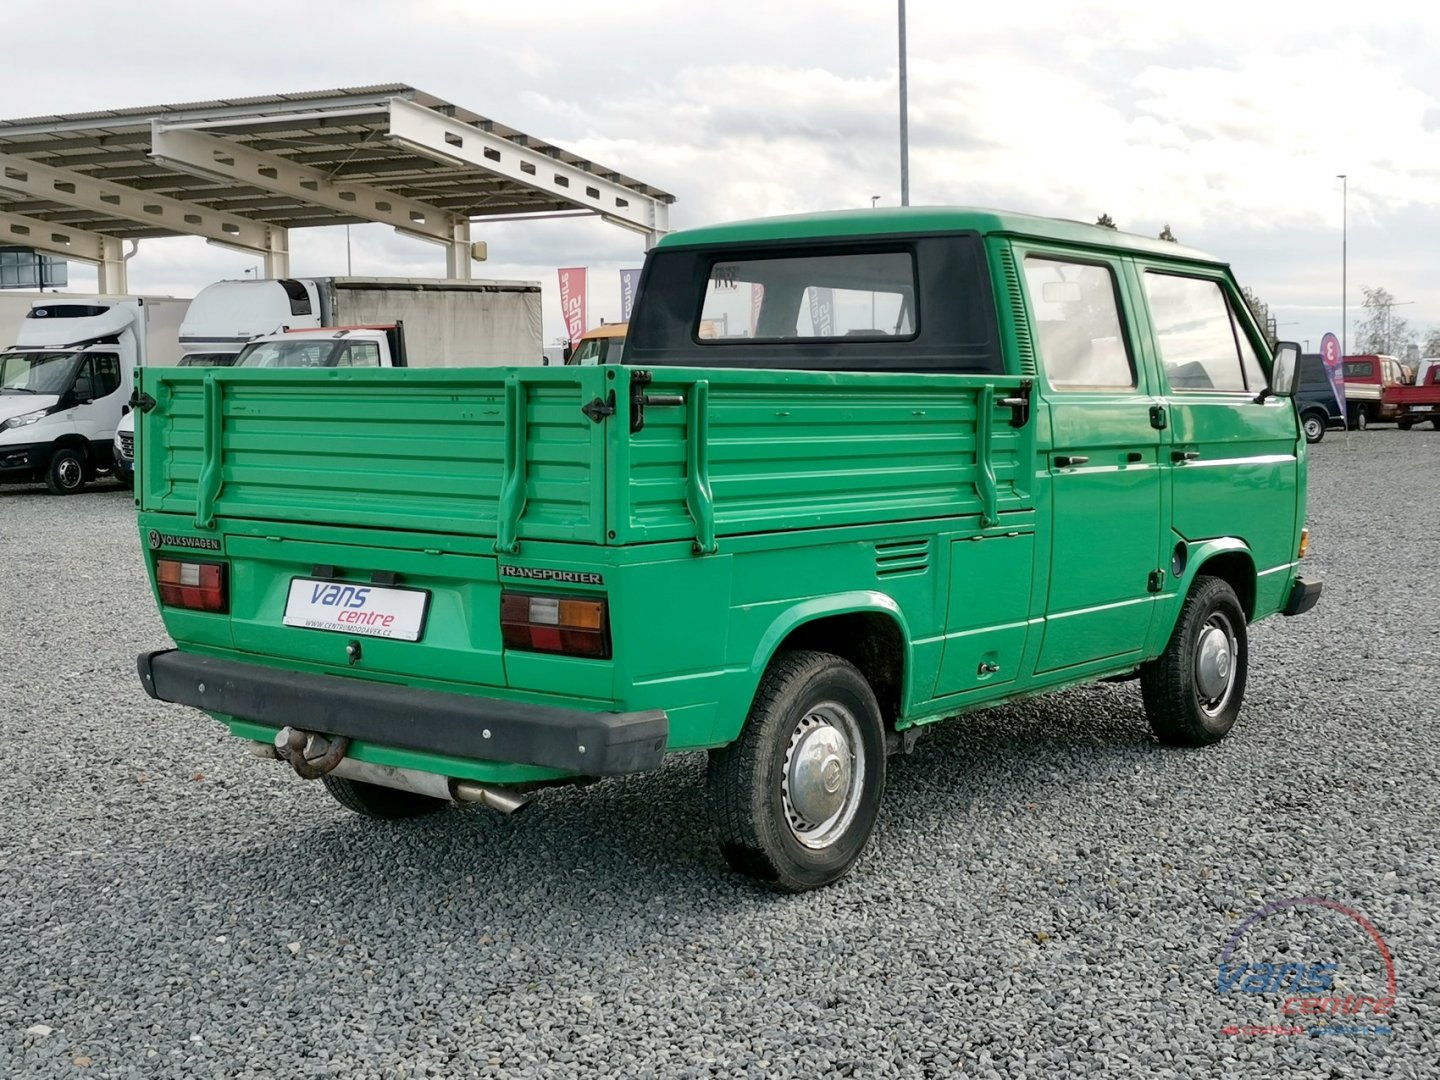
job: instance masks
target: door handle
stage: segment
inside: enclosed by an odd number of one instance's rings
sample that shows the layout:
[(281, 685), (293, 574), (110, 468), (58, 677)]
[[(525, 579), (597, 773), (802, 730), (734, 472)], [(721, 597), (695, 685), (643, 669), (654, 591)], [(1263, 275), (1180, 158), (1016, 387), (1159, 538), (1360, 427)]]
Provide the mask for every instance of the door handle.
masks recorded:
[(1090, 460), (1088, 456), (1072, 455), (1056, 455), (1053, 460), (1055, 468), (1066, 468), (1086, 464)]
[(1197, 451), (1172, 451), (1172, 462), (1180, 463), (1198, 460), (1202, 455)]

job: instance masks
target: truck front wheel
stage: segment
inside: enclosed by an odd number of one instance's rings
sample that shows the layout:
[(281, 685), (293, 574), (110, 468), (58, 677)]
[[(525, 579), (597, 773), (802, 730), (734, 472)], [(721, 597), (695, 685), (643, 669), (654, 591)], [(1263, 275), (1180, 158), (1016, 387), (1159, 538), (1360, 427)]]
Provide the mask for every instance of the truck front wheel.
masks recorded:
[(1141, 666), (1141, 693), (1152, 729), (1161, 742), (1177, 746), (1203, 746), (1218, 742), (1231, 730), (1239, 713), (1246, 685), (1248, 662), (1248, 641), (1245, 614), (1232, 587), (1219, 577), (1198, 576), (1185, 601), (1168, 645), (1160, 657)]
[(351, 811), (371, 818), (391, 820), (418, 816), (444, 808), (447, 804), (444, 800), (384, 786), (327, 774), (320, 777), (326, 789), (334, 799)]
[(709, 753), (708, 788), (722, 853), (733, 869), (792, 893), (832, 884), (847, 872), (864, 849), (876, 819), (886, 773), (883, 719), (873, 690), (856, 667), (833, 654), (797, 651), (777, 654), (765, 674), (740, 737), (733, 744)]
[(1312, 444), (1320, 442), (1324, 437), (1326, 429), (1326, 419), (1323, 414), (1316, 412), (1310, 412), (1305, 414), (1302, 420), (1302, 425), (1306, 442)]
[(85, 486), (87, 465), (84, 458), (78, 450), (70, 447), (61, 447), (53, 452), (45, 477), (46, 486), (52, 494), (62, 495), (76, 493)]

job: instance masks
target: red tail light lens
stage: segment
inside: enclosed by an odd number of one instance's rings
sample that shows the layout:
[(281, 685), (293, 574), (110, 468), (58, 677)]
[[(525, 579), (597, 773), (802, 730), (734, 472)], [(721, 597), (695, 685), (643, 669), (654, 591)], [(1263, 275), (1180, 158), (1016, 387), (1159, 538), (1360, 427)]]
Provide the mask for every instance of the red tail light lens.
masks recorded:
[(607, 603), (605, 598), (523, 594), (505, 591), (502, 595), (501, 616), (503, 640), (506, 648), (605, 659), (611, 656)]
[(167, 606), (218, 613), (228, 613), (228, 595), (224, 564), (191, 562), (158, 558), (156, 562), (156, 579), (161, 601)]

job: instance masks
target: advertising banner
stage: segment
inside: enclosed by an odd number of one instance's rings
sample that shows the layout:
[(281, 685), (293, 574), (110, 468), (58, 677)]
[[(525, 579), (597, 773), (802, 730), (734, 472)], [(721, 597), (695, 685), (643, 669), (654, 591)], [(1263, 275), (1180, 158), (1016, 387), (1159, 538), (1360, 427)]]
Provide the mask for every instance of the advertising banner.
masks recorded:
[(812, 323), (812, 336), (819, 338), (834, 336), (834, 309), (833, 290), (825, 287), (815, 287), (808, 290), (810, 302), (810, 311)]
[(562, 268), (558, 269), (561, 307), (568, 340), (573, 343), (582, 336), (587, 326), (586, 298), (587, 294), (587, 268)]
[(626, 322), (630, 320), (641, 270), (637, 269), (620, 269), (621, 287), (621, 321)]
[(1338, 405), (1340, 417), (1346, 416), (1346, 399), (1343, 378), (1343, 360), (1340, 343), (1333, 333), (1326, 333), (1321, 340), (1321, 355), (1326, 374)]

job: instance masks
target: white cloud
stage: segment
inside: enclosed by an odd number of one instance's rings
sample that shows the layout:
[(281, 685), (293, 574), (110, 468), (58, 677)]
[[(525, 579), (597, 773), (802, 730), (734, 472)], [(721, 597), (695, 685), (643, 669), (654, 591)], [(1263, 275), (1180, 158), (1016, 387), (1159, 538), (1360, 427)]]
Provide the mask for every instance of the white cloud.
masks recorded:
[[(981, 204), (1082, 218), (1109, 211), (1123, 226), (1150, 233), (1168, 221), (1183, 240), (1233, 258), (1240, 273), (1274, 304), (1309, 311), (1338, 300), (1339, 172), (1350, 175), (1352, 293), (1363, 280), (1414, 300), (1414, 322), (1440, 321), (1440, 272), (1429, 256), (1440, 244), (1440, 17), (1407, 3), (1375, 2), (1346, 8), (1217, 0), (1191, 7), (1134, 2), (959, 5), (940, 0), (910, 0), (911, 185), (915, 202)], [(238, 10), (144, 2), (115, 5), (52, 0), (42, 21), (16, 4), (0, 6), (0, 32), (11, 45), (0, 81), (7, 115), (17, 116), (402, 80), (675, 192), (674, 225), (810, 210), (898, 201), (894, 5), (861, 0), (781, 4), (748, 0), (708, 5), (646, 0), (620, 5), (542, 0), (521, 7), (460, 0), (352, 0), (339, 20), (329, 7), (257, 0)], [(595, 314), (618, 315), (618, 267), (638, 262), (638, 237), (591, 221), (475, 227), (492, 252), (479, 274), (539, 279), (547, 289), (547, 337), (560, 333), (555, 266), (591, 265)], [(131, 266), (133, 288), (190, 293), (217, 276), (237, 276), (252, 260), (193, 240), (146, 242)], [(356, 273), (430, 275), (443, 269), (439, 249), (369, 226), (352, 230)], [(344, 272), (343, 232), (327, 228), (292, 235), (295, 273)], [(56, 56), (104, 55), (105, 63), (53, 65)]]

